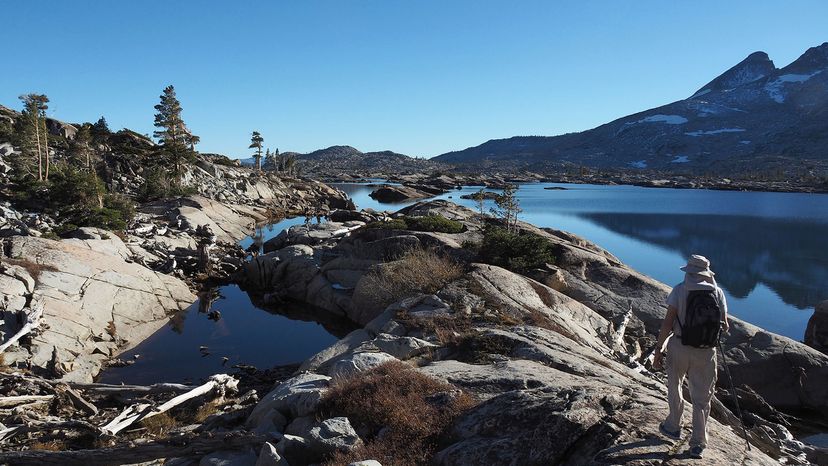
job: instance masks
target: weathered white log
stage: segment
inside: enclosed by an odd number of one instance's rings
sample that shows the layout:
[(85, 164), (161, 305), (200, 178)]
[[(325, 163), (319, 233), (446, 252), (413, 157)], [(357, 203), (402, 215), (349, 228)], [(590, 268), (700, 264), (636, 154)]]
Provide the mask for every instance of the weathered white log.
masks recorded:
[(189, 400), (196, 398), (217, 390), (219, 396), (223, 396), (226, 390), (235, 390), (238, 385), (238, 380), (226, 374), (217, 374), (210, 377), (208, 382), (189, 391), (171, 399), (157, 407), (152, 407), (152, 405), (145, 403), (141, 403), (128, 407), (118, 416), (110, 422), (101, 428), (102, 432), (113, 436), (122, 430), (128, 427), (137, 421), (151, 417), (165, 412)]
[(610, 347), (614, 350), (622, 352), (628, 352), (624, 341), (624, 337), (626, 329), (633, 313), (632, 304), (625, 313), (621, 321), (610, 337)]
[(51, 401), (54, 397), (54, 395), (24, 395), (20, 396), (16, 396), (0, 397), (0, 408), (6, 408), (32, 403), (42, 403)]
[(213, 451), (239, 449), (251, 446), (261, 445), (269, 439), (265, 436), (248, 433), (231, 432), (224, 434), (205, 434), (201, 436), (134, 444), (123, 446), (92, 450), (55, 451), (35, 450), (0, 452), (0, 464), (12, 464), (22, 466), (38, 466), (45, 465), (68, 466), (79, 465), (88, 466), (141, 463), (163, 458), (178, 458), (201, 457)]
[(171, 383), (159, 383), (146, 386), (136, 385), (123, 385), (96, 383), (68, 383), (72, 388), (84, 391), (90, 391), (103, 394), (128, 393), (159, 394), (157, 393), (181, 393), (189, 391), (195, 388), (194, 386)]
[(43, 305), (41, 301), (37, 300), (31, 302), (30, 309), (26, 313), (26, 321), (19, 331), (0, 346), (0, 353), (3, 353), (8, 348), (17, 342), (21, 338), (26, 335), (39, 326), (43, 311)]

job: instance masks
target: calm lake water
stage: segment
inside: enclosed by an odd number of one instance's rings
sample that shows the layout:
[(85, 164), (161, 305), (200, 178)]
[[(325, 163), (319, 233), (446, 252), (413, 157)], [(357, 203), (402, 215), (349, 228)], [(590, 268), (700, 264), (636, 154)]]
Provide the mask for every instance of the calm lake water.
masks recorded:
[[(523, 211), (519, 218), (537, 225), (569, 231), (597, 243), (636, 269), (666, 283), (676, 284), (684, 277), (679, 268), (689, 254), (699, 253), (710, 257), (719, 282), (726, 292), (731, 313), (766, 329), (801, 341), (815, 304), (828, 298), (828, 254), (823, 253), (828, 231), (828, 196), (820, 195), (660, 189), (619, 186), (525, 184), (517, 191)], [(211, 321), (201, 299), (142, 344), (121, 356), (124, 360), (139, 355), (132, 366), (107, 369), (99, 380), (111, 383), (195, 382), (212, 374), (230, 371), (234, 364), (247, 364), (262, 368), (300, 362), (332, 343), (348, 329), (343, 322), (317, 323), (306, 310), (294, 305), (264, 310), (236, 285), (218, 288), (209, 310), (219, 310), (222, 318)], [(380, 204), (367, 195), (374, 189), (363, 184), (334, 184), (352, 197), (359, 208), (394, 211), (412, 203)], [(305, 222), (301, 216), (258, 229), (254, 235), (240, 242), (243, 247), (272, 238), (284, 228)], [(474, 208), (474, 201), (460, 199), (460, 195), (476, 192), (480, 187), (467, 187), (437, 197)], [(553, 185), (566, 190), (545, 190)]]
[[(776, 333), (801, 340), (816, 303), (828, 298), (828, 255), (824, 252), (828, 239), (828, 195), (665, 189), (622, 186), (534, 183), (521, 185), (518, 194), (523, 211), (519, 218), (533, 224), (572, 232), (598, 244), (635, 269), (669, 285), (681, 282), (684, 273), (679, 270), (690, 254), (697, 253), (710, 258), (718, 282), (727, 294), (730, 312), (734, 315)], [(394, 211), (412, 202), (392, 205), (378, 203), (368, 196), (372, 188), (357, 184), (335, 184), (353, 198), (358, 207)], [(465, 187), (437, 197), (474, 208), (474, 201), (461, 199), (460, 195), (474, 193), (480, 187)], [(547, 190), (546, 187), (561, 187), (565, 190)], [(494, 204), (487, 200), (487, 209)]]

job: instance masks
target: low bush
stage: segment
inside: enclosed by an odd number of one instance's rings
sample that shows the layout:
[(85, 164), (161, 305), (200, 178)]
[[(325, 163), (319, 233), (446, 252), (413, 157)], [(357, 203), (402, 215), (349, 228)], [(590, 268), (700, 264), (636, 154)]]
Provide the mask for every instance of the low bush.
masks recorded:
[(414, 217), (406, 217), (406, 222), (410, 230), (431, 232), (454, 233), (462, 233), (465, 229), (464, 225), (460, 222), (448, 219), (440, 215), (426, 215), (428, 216)]
[(367, 224), (366, 227), (372, 229), (378, 229), (401, 230), (407, 230), (408, 226), (405, 220), (401, 218), (397, 218), (386, 221), (378, 221), (372, 222)]
[(137, 196), (138, 200), (142, 202), (146, 202), (171, 197), (197, 194), (197, 189), (189, 186), (184, 186), (169, 177), (166, 170), (161, 167), (154, 167), (147, 170), (143, 173), (144, 180), (138, 191)]
[(431, 249), (416, 248), (406, 252), (397, 260), (379, 265), (364, 276), (360, 282), (358, 292), (362, 301), (372, 309), (382, 309), (395, 302), (408, 297), (423, 293), (430, 294), (434, 293), (450, 282), (460, 277), (464, 270), (462, 265), (447, 257), (442, 255)]
[(435, 232), (450, 233), (454, 234), (463, 232), (465, 228), (461, 222), (451, 220), (439, 215), (426, 215), (428, 216), (411, 217), (409, 216), (397, 218), (386, 221), (380, 221), (369, 223), (366, 228), (371, 228)]
[(347, 416), (358, 432), (367, 433), (364, 444), (351, 452), (334, 454), (325, 464), (329, 466), (348, 464), (352, 462), (372, 458), (383, 464), (402, 466), (426, 465), (437, 450), (440, 439), (451, 426), (456, 418), (476, 404), (474, 399), (453, 386), (425, 375), (405, 363), (393, 361), (349, 378), (335, 380), (322, 399), (320, 410), (322, 418)]
[(522, 272), (542, 266), (547, 263), (555, 263), (554, 246), (546, 239), (538, 235), (527, 232), (511, 232), (503, 228), (492, 226), (488, 226), (484, 231), (483, 241), (477, 245), (465, 245), (476, 249), (480, 261), (486, 263), (499, 266), (517, 272)]

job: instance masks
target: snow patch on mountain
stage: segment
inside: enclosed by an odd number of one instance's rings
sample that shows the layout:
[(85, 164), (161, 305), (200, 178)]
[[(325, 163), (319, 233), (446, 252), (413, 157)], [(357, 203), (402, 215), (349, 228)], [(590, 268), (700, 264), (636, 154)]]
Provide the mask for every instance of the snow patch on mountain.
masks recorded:
[(814, 76), (821, 73), (824, 70), (819, 70), (809, 74), (788, 74), (782, 75), (765, 85), (765, 90), (771, 98), (778, 103), (784, 103), (785, 99), (784, 88), (785, 84), (790, 83), (804, 83)]
[(689, 132), (685, 132), (685, 135), (696, 137), (706, 135), (712, 135), (726, 133), (743, 132), (746, 130), (742, 128), (721, 128), (723, 129), (711, 130), (706, 131), (700, 130)]
[(707, 94), (711, 92), (711, 90), (709, 89), (702, 89), (691, 96), (689, 99), (692, 99), (700, 97)]
[(673, 115), (655, 114), (657, 115), (652, 115), (637, 121), (636, 123), (663, 123), (676, 125), (677, 124), (683, 124), (688, 122), (688, 119), (678, 115)]
[(690, 162), (689, 157), (690, 156), (683, 155), (681, 156), (677, 156), (670, 162), (673, 163), (686, 163)]
[(647, 168), (647, 161), (645, 160), (640, 160), (638, 161), (630, 162), (629, 165), (634, 168), (643, 169)]

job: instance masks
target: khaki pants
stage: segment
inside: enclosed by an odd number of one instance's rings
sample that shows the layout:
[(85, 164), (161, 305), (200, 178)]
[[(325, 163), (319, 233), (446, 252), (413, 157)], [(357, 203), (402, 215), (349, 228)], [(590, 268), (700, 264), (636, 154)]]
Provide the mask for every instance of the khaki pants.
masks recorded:
[(672, 336), (669, 341), (667, 351), (668, 396), (669, 413), (664, 425), (669, 431), (679, 431), (685, 402), (682, 392), (682, 383), (687, 376), (692, 406), (692, 434), (688, 445), (705, 447), (707, 443), (707, 422), (710, 411), (710, 404), (714, 391), (717, 374), (716, 348), (698, 348), (683, 345), (678, 337)]

